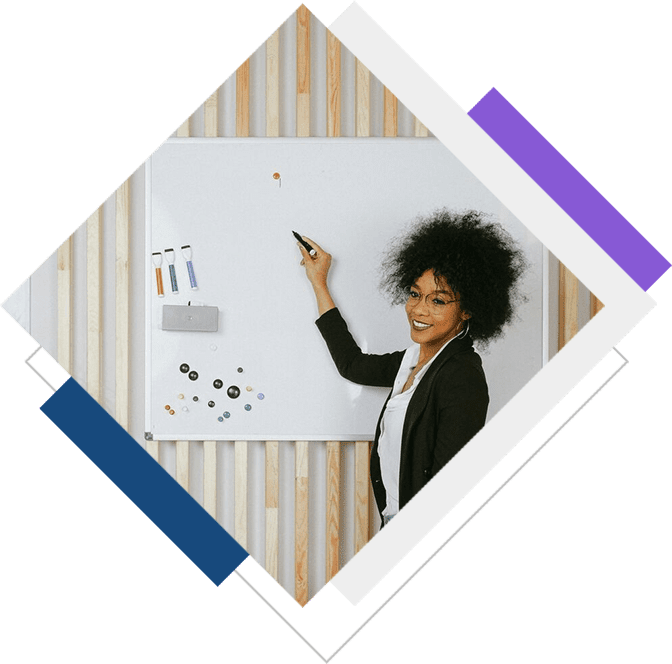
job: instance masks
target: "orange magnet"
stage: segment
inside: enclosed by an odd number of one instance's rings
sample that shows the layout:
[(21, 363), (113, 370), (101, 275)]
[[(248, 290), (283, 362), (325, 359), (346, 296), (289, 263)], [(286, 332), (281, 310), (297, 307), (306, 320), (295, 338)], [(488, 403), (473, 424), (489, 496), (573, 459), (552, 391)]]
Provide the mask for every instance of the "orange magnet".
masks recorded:
[(280, 174), (277, 172), (276, 171), (273, 175), (273, 178), (276, 180), (280, 179)]

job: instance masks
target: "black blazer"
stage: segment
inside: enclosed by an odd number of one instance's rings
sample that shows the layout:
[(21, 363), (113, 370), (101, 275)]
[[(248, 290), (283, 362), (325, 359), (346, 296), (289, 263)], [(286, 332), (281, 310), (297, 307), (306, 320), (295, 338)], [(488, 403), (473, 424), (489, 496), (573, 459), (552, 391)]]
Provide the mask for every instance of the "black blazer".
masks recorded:
[[(402, 433), (399, 486), (399, 505), (400, 509), (484, 426), (489, 399), (487, 385), (480, 357), (474, 350), (471, 338), (467, 335), (448, 344), (435, 359), (417, 386), (408, 406)], [(322, 315), (316, 322), (339, 372), (345, 378), (355, 383), (372, 386), (393, 387), (405, 350), (381, 355), (364, 354), (354, 340), (337, 308), (331, 309)], [(381, 515), (386, 505), (386, 495), (381, 476), (378, 446), (382, 416), (389, 399), (389, 394), (377, 423), (370, 464), (370, 473), (378, 509)]]

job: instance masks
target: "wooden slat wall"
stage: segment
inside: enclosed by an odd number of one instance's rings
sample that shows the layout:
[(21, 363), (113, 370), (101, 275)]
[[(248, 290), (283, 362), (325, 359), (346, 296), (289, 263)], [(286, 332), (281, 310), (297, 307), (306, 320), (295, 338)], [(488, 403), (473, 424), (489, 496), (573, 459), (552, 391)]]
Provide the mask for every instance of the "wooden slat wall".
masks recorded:
[[(115, 362), (115, 413), (120, 425), (129, 429), (129, 267), (130, 181), (126, 181), (116, 193), (115, 288), (116, 295)], [(87, 221), (87, 292), (87, 387), (97, 401), (102, 399), (101, 348), (102, 330), (102, 209), (98, 209)], [(309, 507), (308, 502), (310, 442), (297, 440), (294, 444), (295, 474), (295, 510), (294, 519), (295, 559), (295, 597), (302, 606), (309, 600), (308, 570)], [(341, 442), (329, 440), (326, 445), (326, 493), (325, 574), (327, 583), (345, 562), (340, 558), (341, 528)], [(267, 440), (265, 449), (265, 566), (274, 579), (279, 577), (279, 519), (280, 443)], [(58, 362), (71, 373), (73, 360), (72, 326), (73, 268), (73, 240), (71, 236), (58, 250), (57, 263), (58, 319), (57, 326)], [(296, 12), (296, 136), (310, 136), (311, 77), (311, 14), (304, 5)], [(373, 533), (375, 508), (369, 478), (370, 441), (355, 442), (354, 521), (355, 552), (361, 550)], [(326, 136), (341, 136), (342, 73), (341, 68), (341, 43), (328, 29), (326, 35)], [(279, 29), (266, 41), (266, 137), (280, 136), (280, 42), (282, 33)], [(248, 546), (248, 442), (234, 441), (234, 536), (243, 547)], [(561, 264), (559, 283), (559, 347), (567, 343), (578, 330), (578, 280)], [(354, 134), (360, 138), (371, 135), (371, 76), (369, 70), (355, 58), (354, 82)], [(236, 71), (236, 136), (250, 136), (250, 62), (248, 58)], [(217, 442), (203, 441), (203, 507), (217, 519)], [(219, 123), (219, 99), (224, 89), (218, 89), (204, 102), (204, 136), (213, 138), (221, 134)], [(398, 100), (384, 87), (383, 110), (383, 135), (389, 137), (398, 136)], [(189, 488), (190, 445), (189, 441), (175, 441), (176, 479), (188, 492)], [(415, 117), (413, 131), (415, 137), (428, 137), (428, 129)], [(177, 131), (179, 137), (191, 136), (191, 118), (187, 118)], [(146, 441), (146, 451), (159, 461), (159, 442)], [(590, 294), (590, 314), (595, 316), (603, 304)]]

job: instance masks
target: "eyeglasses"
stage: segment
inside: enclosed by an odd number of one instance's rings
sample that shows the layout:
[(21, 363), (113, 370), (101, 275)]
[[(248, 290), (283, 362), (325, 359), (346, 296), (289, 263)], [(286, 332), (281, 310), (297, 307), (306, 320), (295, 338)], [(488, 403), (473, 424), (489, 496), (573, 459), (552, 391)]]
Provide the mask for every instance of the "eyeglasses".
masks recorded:
[[(431, 293), (423, 297), (430, 312), (434, 315), (439, 316), (445, 313), (447, 304), (461, 301), (458, 299), (447, 300), (443, 295), (435, 293)], [(411, 289), (408, 295), (408, 302), (411, 307), (416, 307), (420, 302), (423, 296), (418, 291)]]

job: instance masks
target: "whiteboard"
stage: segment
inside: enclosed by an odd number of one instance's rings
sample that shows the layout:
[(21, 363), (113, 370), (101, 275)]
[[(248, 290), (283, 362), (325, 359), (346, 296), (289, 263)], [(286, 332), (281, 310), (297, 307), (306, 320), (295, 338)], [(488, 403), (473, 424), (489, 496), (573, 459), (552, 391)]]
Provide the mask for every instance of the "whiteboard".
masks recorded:
[[(392, 307), (378, 289), (380, 260), (389, 241), (419, 215), (446, 206), (455, 209), (476, 209), (492, 214), (517, 240), (531, 263), (523, 286), (528, 299), (518, 312), (518, 319), (505, 336), (482, 353), (491, 398), (489, 419), (541, 368), (544, 349), (544, 318), (543, 283), (545, 250), (537, 239), (436, 139), (197, 139), (170, 139), (146, 162), (146, 436), (159, 440), (371, 440), (388, 389), (353, 385), (338, 374), (314, 321), (318, 312), (292, 231), (311, 237), (334, 257), (329, 279), (333, 297), (361, 348), (370, 354), (406, 349), (411, 343), (403, 305)], [(217, 332), (162, 331), (162, 304), (219, 307)], [(162, 266), (165, 297), (158, 298), (151, 253), (171, 247), (176, 250), (175, 266), (179, 293), (172, 293), (165, 257)], [(190, 244), (198, 290), (190, 290), (186, 264), (178, 248)], [(184, 363), (199, 374), (195, 381), (179, 369)], [(226, 395), (230, 385), (241, 390), (237, 399)]]

